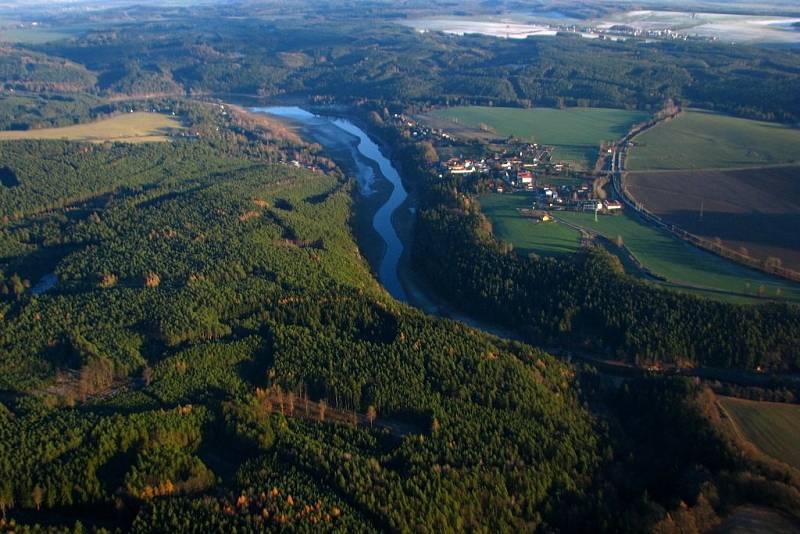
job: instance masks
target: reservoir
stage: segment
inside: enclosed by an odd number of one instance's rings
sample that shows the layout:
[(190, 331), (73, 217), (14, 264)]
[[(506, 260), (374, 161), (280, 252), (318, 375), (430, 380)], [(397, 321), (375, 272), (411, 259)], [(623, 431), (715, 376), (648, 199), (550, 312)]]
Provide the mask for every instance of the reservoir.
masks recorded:
[(373, 217), (372, 225), (384, 244), (384, 252), (378, 268), (378, 279), (394, 298), (405, 302), (409, 301), (398, 274), (398, 265), (404, 248), (393, 223), (393, 216), (396, 211), (405, 201), (408, 196), (397, 171), (389, 160), (363, 130), (348, 120), (344, 119), (313, 114), (301, 108), (292, 106), (252, 107), (252, 111), (274, 115), (296, 123), (302, 127), (311, 139), (324, 147), (331, 153), (348, 153), (352, 161), (349, 170), (354, 174), (361, 194), (367, 196), (375, 194), (375, 180), (386, 180), (392, 187), (389, 198), (382, 204)]

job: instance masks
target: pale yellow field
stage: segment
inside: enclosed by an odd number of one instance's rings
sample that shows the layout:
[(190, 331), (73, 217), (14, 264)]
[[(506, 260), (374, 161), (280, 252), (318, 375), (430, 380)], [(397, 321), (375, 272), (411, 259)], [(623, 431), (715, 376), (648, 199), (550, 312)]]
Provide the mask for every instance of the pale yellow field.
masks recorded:
[(142, 112), (124, 113), (105, 119), (94, 122), (58, 128), (49, 128), (21, 131), (0, 131), (0, 140), (45, 139), (59, 139), (79, 141), (100, 142), (111, 141), (136, 143), (165, 141), (169, 138), (165, 135), (171, 130), (183, 129), (181, 123), (174, 117), (158, 113)]

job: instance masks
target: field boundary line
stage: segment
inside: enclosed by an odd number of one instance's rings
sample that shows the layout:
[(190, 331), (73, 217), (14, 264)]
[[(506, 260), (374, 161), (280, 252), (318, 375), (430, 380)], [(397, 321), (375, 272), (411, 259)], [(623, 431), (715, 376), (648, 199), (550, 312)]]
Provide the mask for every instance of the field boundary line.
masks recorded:
[(732, 415), (724, 406), (721, 400), (715, 398), (715, 403), (720, 412), (729, 422), (729, 424), (737, 438), (751, 445), (761, 452), (764, 452), (759, 448), (746, 437), (742, 429), (741, 429)]
[(657, 169), (635, 170), (625, 170), (630, 174), (654, 174), (658, 173), (663, 174), (668, 173), (672, 173), (676, 174), (681, 173), (714, 172), (745, 171), (750, 171), (762, 169), (770, 169), (796, 167), (800, 166), (800, 161), (796, 162), (754, 165), (754, 166), (715, 167), (685, 169)]
[[(611, 174), (611, 182), (614, 193), (624, 204), (635, 211), (645, 221), (698, 248), (704, 250), (724, 259), (752, 269), (759, 272), (764, 273), (794, 282), (800, 282), (800, 272), (785, 267), (774, 265), (767, 265), (764, 261), (744, 255), (721, 244), (712, 242), (695, 235), (673, 224), (668, 223), (646, 209), (627, 189), (624, 180), (630, 172), (625, 170), (625, 162), (631, 141), (643, 133), (666, 121), (673, 119), (683, 112), (679, 107), (677, 111), (662, 117), (655, 119), (644, 125), (637, 125), (612, 148)], [(779, 167), (791, 167), (796, 165), (788, 164)], [(672, 171), (653, 171), (657, 172), (674, 172)]]

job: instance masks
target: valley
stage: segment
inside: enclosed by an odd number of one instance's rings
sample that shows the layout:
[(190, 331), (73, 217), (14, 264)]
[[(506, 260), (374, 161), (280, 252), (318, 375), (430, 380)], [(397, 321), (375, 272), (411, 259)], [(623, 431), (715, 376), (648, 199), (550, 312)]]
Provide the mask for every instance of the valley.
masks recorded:
[(794, 278), (800, 58), (792, 40), (797, 7), (783, 0), (757, 5), (688, 0), (661, 2), (535, 0), (531, 3), (358, 0), (167, 1), (89, 0), (42, 2), (8, 0), (0, 9), (0, 533), (295, 532), (704, 532), (796, 530), (800, 522), (800, 473), (794, 448), (800, 387), (800, 286)]

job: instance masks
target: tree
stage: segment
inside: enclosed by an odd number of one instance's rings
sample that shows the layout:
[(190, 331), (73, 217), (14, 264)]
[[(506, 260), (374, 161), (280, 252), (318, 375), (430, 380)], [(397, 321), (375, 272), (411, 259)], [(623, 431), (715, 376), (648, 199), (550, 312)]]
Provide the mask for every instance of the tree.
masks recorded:
[(781, 268), (782, 264), (782, 260), (777, 257), (769, 256), (764, 262), (765, 267), (768, 269), (777, 269)]
[(146, 274), (144, 281), (146, 287), (150, 288), (154, 288), (159, 285), (161, 280), (159, 275), (151, 272)]
[(0, 490), (0, 513), (2, 513), (2, 518), (5, 519), (6, 517), (6, 508), (13, 506), (13, 492), (10, 487), (7, 485)]
[(437, 418), (433, 418), (431, 424), (431, 433), (433, 434), (437, 434), (440, 429), (440, 424)]
[(325, 400), (320, 400), (319, 405), (319, 418), (320, 422), (324, 422), (326, 413), (327, 407)]
[(439, 157), (437, 151), (430, 142), (423, 142), (419, 143), (419, 147), (423, 161), (428, 165), (433, 165), (439, 161)]
[(25, 285), (23, 281), (19, 276), (19, 275), (15, 273), (10, 278), (10, 282), (12, 291), (18, 300), (25, 291)]
[(290, 416), (294, 413), (295, 405), (295, 395), (293, 391), (288, 391), (286, 394), (286, 399), (288, 410), (288, 412)]
[(367, 410), (367, 414), (366, 415), (368, 420), (370, 424), (370, 426), (372, 426), (374, 421), (377, 417), (377, 411), (375, 407), (376, 406), (370, 405)]
[(44, 493), (43, 489), (37, 484), (34, 487), (32, 491), (32, 498), (33, 502), (36, 507), (37, 511), (39, 511), (43, 501)]
[(151, 384), (152, 378), (152, 370), (149, 366), (145, 366), (145, 367), (142, 372), (142, 379), (143, 381), (145, 386), (149, 386)]
[(99, 287), (104, 288), (109, 288), (114, 286), (117, 284), (118, 280), (117, 276), (113, 274), (106, 274), (102, 275), (99, 283)]

